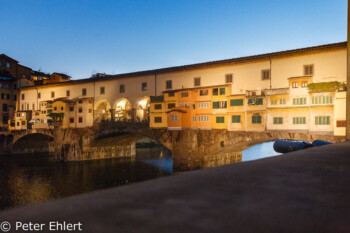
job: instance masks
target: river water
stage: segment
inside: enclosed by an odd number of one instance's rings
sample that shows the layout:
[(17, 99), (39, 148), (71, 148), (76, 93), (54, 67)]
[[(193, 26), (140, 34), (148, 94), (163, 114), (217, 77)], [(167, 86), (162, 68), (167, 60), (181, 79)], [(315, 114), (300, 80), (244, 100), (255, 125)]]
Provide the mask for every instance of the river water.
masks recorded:
[[(172, 156), (170, 151), (163, 147), (156, 147), (152, 148), (137, 148), (135, 158), (119, 158), (100, 160), (96, 160), (73, 162), (57, 162), (50, 154), (30, 154), (0, 155), (0, 210), (13, 207), (55, 199), (117, 186), (124, 185), (165, 176), (169, 176), (173, 174), (172, 169)], [(273, 141), (254, 146), (242, 152), (242, 161), (248, 161), (274, 155), (277, 155), (272, 148)]]

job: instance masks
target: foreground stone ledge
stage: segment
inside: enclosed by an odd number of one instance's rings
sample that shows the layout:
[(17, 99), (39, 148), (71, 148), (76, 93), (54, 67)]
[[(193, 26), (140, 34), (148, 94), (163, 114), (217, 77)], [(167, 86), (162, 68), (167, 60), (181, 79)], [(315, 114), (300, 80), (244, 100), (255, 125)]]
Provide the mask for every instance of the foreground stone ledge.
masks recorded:
[(13, 224), (17, 221), (45, 223), (55, 221), (82, 222), (83, 232), (309, 232), (350, 232), (350, 143), (346, 142), (290, 153), (285, 155), (247, 162), (200, 170), (170, 177), (161, 178), (140, 183), (96, 192), (68, 198), (20, 208), (7, 210), (0, 213), (0, 221), (6, 220)]

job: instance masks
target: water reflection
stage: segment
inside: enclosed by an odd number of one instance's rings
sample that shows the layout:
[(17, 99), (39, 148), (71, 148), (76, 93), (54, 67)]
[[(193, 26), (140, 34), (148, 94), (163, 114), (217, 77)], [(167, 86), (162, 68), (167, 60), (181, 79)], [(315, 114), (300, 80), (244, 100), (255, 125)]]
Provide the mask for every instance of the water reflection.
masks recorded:
[(156, 148), (142, 149), (137, 149), (136, 154), (136, 158), (132, 159), (128, 158), (121, 158), (73, 162), (58, 162), (53, 160), (53, 157), (48, 154), (29, 154), (7, 155), (0, 155), (0, 209), (24, 205), (59, 198), (70, 196), (76, 194), (132, 183), (163, 176), (167, 176), (172, 174), (171, 152), (165, 148), (161, 147)]

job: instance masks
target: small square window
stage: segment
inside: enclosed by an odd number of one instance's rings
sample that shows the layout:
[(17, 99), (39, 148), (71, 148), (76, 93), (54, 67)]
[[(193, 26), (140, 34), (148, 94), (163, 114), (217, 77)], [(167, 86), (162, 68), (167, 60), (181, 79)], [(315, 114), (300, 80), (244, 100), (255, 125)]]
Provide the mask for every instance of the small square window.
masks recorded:
[(233, 74), (226, 74), (225, 77), (225, 82), (228, 83), (233, 83)]
[(55, 96), (55, 92), (51, 92), (51, 98), (54, 98)]
[(172, 80), (167, 80), (166, 83), (166, 89), (172, 89)]
[(69, 97), (70, 95), (70, 90), (67, 90), (66, 92), (66, 96)]
[(120, 93), (124, 93), (125, 91), (125, 85), (123, 84), (121, 85), (120, 86)]
[(201, 84), (201, 78), (200, 77), (196, 77), (195, 79), (194, 77), (194, 86), (200, 86)]
[(82, 91), (82, 96), (86, 96), (87, 95), (87, 91), (86, 88), (83, 88)]
[(313, 64), (308, 64), (310, 65), (304, 65), (304, 75), (309, 76), (313, 75), (314, 73), (314, 68)]
[(270, 69), (265, 69), (267, 70), (262, 70), (261, 74), (262, 72), (262, 80), (269, 80), (270, 78)]

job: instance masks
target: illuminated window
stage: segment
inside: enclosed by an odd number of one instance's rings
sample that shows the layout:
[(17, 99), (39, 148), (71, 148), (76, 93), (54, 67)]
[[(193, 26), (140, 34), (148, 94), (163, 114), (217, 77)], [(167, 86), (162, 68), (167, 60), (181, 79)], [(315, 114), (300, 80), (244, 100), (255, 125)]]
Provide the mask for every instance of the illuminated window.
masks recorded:
[(309, 64), (311, 65), (304, 65), (304, 75), (310, 75), (310, 76), (314, 74), (314, 68), (313, 64)]
[(201, 78), (200, 77), (196, 77), (195, 79), (194, 77), (194, 86), (200, 86), (201, 84)]
[(225, 77), (225, 82), (228, 83), (233, 83), (233, 74), (226, 74)]
[(267, 70), (262, 70), (261, 73), (262, 77), (262, 80), (269, 80), (270, 78), (270, 69), (265, 69)]

